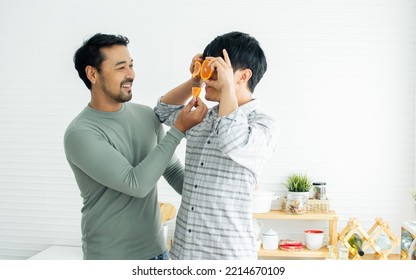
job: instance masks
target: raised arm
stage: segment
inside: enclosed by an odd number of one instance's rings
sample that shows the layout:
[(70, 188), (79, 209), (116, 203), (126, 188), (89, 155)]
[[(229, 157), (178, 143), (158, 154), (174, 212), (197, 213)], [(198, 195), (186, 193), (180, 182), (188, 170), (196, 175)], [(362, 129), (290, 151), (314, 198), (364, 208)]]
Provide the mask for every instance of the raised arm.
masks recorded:
[[(192, 94), (192, 87), (202, 87), (202, 80), (198, 77), (191, 77), (191, 78), (168, 92), (162, 97), (160, 101), (166, 104), (173, 105), (184, 105), (188, 101)], [(192, 73), (195, 65), (195, 61), (202, 61), (202, 54), (198, 54), (194, 56), (190, 65), (190, 73)]]
[[(70, 131), (65, 138), (65, 148), (67, 157), (75, 173), (79, 176), (88, 176), (93, 180), (100, 184), (131, 196), (140, 197), (145, 197), (155, 185), (165, 171), (169, 164), (176, 148), (185, 135), (175, 128), (171, 128), (156, 147), (136, 166), (132, 166), (127, 159), (97, 132), (87, 129), (78, 129)], [(92, 185), (95, 182), (91, 181)], [(78, 171), (79, 168), (82, 172)]]

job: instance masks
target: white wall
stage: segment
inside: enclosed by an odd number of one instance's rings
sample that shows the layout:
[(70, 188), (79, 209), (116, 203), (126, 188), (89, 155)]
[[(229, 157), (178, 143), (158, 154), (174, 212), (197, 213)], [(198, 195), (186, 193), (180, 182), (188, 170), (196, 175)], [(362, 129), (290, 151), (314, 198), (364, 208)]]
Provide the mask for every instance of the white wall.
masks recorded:
[[(413, 218), (413, 206), (409, 192), (414, 188), (415, 130), (415, 0), (335, 0), (199, 1), (127, 0), (119, 3), (107, 0), (85, 1), (18, 0), (0, 2), (0, 96), (0, 259), (24, 259), (52, 245), (80, 245), (80, 210), (82, 202), (74, 179), (63, 152), (63, 134), (69, 122), (89, 102), (89, 94), (73, 67), (72, 56), (83, 40), (97, 32), (123, 34), (131, 40), (129, 47), (135, 63), (136, 76), (133, 101), (153, 106), (157, 98), (170, 88), (189, 77), (188, 68), (191, 58), (216, 36), (234, 30), (250, 33), (260, 41), (268, 59), (269, 69), (254, 94), (262, 102), (264, 109), (278, 120), (280, 129), (279, 146), (259, 182), (260, 187), (284, 195), (285, 189), (282, 183), (288, 174), (294, 171), (305, 172), (317, 181), (326, 181), (332, 208), (340, 215), (339, 230), (343, 228), (350, 217), (357, 217), (368, 230), (377, 216), (389, 221), (394, 232), (398, 235), (401, 222)], [(267, 223), (266, 227), (273, 227), (285, 237), (295, 236), (308, 226), (326, 226), (319, 224), (297, 224), (286, 223)], [(180, 198), (161, 179), (160, 186), (160, 199), (179, 206)], [(184, 141), (178, 149), (178, 155), (184, 157)]]

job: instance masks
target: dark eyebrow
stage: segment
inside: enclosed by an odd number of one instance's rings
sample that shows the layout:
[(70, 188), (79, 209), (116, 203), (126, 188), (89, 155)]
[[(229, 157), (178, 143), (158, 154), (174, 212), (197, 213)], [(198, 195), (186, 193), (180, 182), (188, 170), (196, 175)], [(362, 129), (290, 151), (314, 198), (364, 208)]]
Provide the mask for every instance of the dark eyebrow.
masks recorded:
[[(119, 66), (120, 65), (125, 64), (128, 62), (126, 61), (120, 61), (116, 63), (115, 66)], [(133, 59), (131, 59), (130, 63), (134, 62), (133, 61)]]

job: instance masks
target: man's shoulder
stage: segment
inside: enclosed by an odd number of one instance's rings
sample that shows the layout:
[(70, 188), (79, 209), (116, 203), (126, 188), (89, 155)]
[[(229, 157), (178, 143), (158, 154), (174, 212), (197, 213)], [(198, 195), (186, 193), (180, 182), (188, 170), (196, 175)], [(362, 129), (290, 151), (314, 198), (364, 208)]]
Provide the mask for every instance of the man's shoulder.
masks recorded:
[(88, 132), (90, 133), (96, 131), (98, 126), (97, 122), (94, 120), (94, 116), (89, 113), (87, 109), (85, 109), (79, 113), (78, 114), (68, 125), (65, 131), (64, 135), (64, 139), (65, 139), (71, 134), (77, 133), (76, 134)]
[(249, 114), (249, 119), (251, 119), (257, 122), (259, 121), (263, 122), (267, 122), (273, 124), (276, 122), (275, 118), (271, 116), (271, 115), (264, 112), (260, 109), (258, 108), (254, 110)]
[(130, 110), (134, 110), (153, 111), (153, 110), (150, 106), (143, 104), (136, 103), (132, 102), (127, 102), (126, 105), (127, 109)]
[(145, 115), (150, 117), (153, 118), (156, 116), (154, 111), (151, 107), (147, 105), (129, 102), (126, 104), (127, 111), (132, 114), (136, 114)]

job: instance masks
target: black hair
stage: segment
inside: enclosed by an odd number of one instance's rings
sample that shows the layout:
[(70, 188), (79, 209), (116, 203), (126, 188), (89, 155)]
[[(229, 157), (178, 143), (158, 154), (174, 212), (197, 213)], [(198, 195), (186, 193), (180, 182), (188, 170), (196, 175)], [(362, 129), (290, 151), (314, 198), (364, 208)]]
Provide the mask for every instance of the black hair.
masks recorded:
[(263, 76), (267, 69), (267, 63), (265, 55), (258, 41), (253, 37), (248, 34), (236, 31), (233, 31), (216, 37), (212, 42), (208, 44), (204, 50), (203, 55), (204, 58), (208, 56), (216, 57), (223, 56), (222, 50), (226, 49), (232, 64), (234, 71), (241, 69), (251, 69), (252, 73), (252, 76), (248, 83), (249, 90), (253, 93), (256, 86)]
[(105, 47), (109, 47), (115, 45), (121, 45), (126, 46), (129, 42), (128, 38), (120, 35), (113, 35), (107, 34), (97, 33), (89, 39), (85, 41), (81, 47), (75, 52), (73, 59), (75, 67), (78, 72), (79, 77), (83, 80), (88, 89), (91, 89), (91, 83), (86, 74), (85, 69), (88, 65), (95, 67), (99, 73), (101, 70), (101, 64), (105, 58), (100, 50), (101, 48)]

